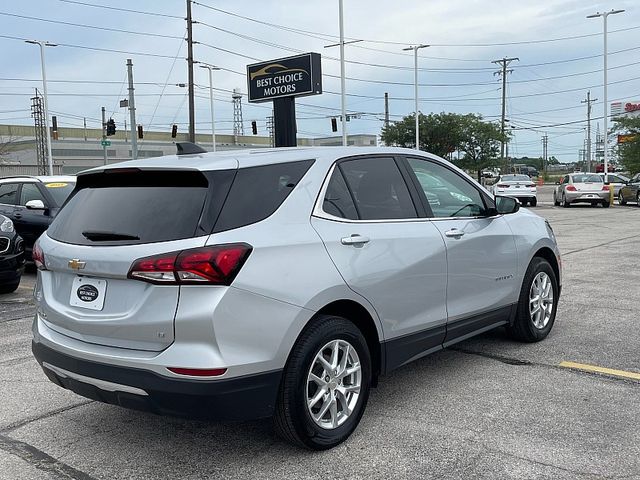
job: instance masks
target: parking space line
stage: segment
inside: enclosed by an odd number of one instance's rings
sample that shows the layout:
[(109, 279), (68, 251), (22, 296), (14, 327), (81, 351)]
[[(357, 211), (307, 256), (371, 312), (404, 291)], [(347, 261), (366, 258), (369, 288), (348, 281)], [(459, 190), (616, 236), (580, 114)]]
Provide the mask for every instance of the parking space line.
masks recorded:
[(638, 373), (621, 370), (612, 369), (603, 367), (566, 361), (561, 361), (559, 366), (571, 369), (604, 374), (625, 378), (637, 380), (640, 380), (640, 373)]

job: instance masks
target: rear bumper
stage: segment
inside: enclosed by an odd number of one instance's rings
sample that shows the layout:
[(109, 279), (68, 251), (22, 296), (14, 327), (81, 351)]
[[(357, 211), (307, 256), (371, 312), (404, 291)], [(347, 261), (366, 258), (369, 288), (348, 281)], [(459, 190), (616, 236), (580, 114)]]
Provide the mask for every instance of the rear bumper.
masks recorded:
[(273, 414), (282, 371), (280, 370), (226, 379), (210, 380), (199, 380), (167, 378), (151, 371), (93, 362), (61, 353), (41, 343), (32, 341), (33, 354), (47, 376), (55, 384), (91, 399), (128, 408), (166, 415), (223, 420), (243, 420), (267, 417)]
[(565, 197), (567, 201), (571, 203), (576, 202), (598, 202), (609, 201), (610, 195), (609, 191), (597, 191), (583, 192), (578, 191), (574, 192), (565, 192)]
[(533, 191), (523, 190), (496, 190), (495, 193), (496, 195), (500, 195), (519, 198), (533, 198), (537, 196), (537, 192)]

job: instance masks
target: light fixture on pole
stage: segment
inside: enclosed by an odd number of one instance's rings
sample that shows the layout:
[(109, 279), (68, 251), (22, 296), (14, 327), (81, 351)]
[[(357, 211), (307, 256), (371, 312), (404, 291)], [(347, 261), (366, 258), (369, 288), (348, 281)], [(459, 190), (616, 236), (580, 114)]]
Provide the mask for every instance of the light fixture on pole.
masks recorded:
[(201, 62), (193, 62), (196, 63), (200, 63), (200, 67), (208, 69), (209, 75), (209, 80), (210, 102), (211, 121), (212, 129), (212, 151), (215, 152), (216, 150), (216, 145), (215, 122), (214, 106), (213, 83), (213, 76), (212, 72), (215, 70), (220, 70), (220, 68), (218, 67)]
[(24, 42), (31, 44), (36, 44), (40, 47), (43, 90), (45, 116), (46, 130), (46, 140), (49, 175), (53, 175), (53, 165), (50, 134), (49, 121), (48, 99), (47, 92), (46, 69), (45, 67), (44, 46), (54, 47), (58, 45), (56, 44), (45, 41), (33, 40), (27, 40)]
[(607, 95), (608, 91), (607, 74), (607, 16), (624, 12), (626, 10), (620, 9), (617, 10), (613, 9), (607, 12), (596, 12), (595, 14), (589, 15), (585, 18), (592, 18), (603, 17), (603, 36), (604, 40), (603, 65), (604, 76), (603, 83), (603, 93), (604, 113), (603, 117), (604, 129), (604, 179), (606, 183), (608, 179), (608, 107), (609, 109)]
[(418, 50), (424, 48), (429, 47), (429, 45), (423, 44), (420, 45), (410, 46), (402, 50), (405, 51), (413, 50), (414, 54), (414, 67), (415, 107), (415, 146), (416, 150), (420, 150), (419, 141), (419, 129), (418, 96)]

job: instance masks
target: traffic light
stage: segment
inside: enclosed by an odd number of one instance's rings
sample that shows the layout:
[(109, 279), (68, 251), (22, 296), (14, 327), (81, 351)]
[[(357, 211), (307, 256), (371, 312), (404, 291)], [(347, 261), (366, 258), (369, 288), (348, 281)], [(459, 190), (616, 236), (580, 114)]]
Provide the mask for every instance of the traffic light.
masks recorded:
[(177, 136), (177, 132), (178, 128), (177, 124), (173, 124), (171, 132), (171, 136), (172, 138), (176, 138)]
[(334, 116), (334, 118), (331, 118), (331, 126), (332, 132), (337, 132), (338, 128), (337, 127), (337, 120)]
[(106, 135), (108, 136), (112, 136), (116, 134), (116, 126), (115, 122), (112, 117), (107, 121), (106, 126)]
[(138, 125), (137, 128), (138, 139), (143, 139), (143, 127), (142, 125)]
[(253, 135), (257, 135), (257, 122), (255, 121), (253, 121), (251, 122), (252, 130)]

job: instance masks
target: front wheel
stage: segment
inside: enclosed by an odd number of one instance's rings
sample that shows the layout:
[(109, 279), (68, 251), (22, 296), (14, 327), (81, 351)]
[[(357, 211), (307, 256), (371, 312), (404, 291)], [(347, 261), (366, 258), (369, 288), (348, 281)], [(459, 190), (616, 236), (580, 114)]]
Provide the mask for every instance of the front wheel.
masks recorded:
[(622, 206), (627, 204), (625, 203), (627, 203), (623, 195), (622, 190), (620, 190), (618, 194), (618, 204)]
[(562, 205), (563, 207), (568, 208), (570, 206), (570, 202), (568, 200), (567, 202), (566, 196), (567, 195), (563, 194), (562, 199)]
[(553, 196), (553, 200), (554, 206), (559, 206), (560, 204), (560, 202), (556, 199), (556, 195), (554, 191)]
[(637, 206), (640, 207), (640, 192), (639, 190), (636, 196), (636, 198)]
[(555, 319), (559, 294), (559, 286), (554, 270), (548, 261), (540, 257), (534, 257), (525, 274), (517, 307), (515, 322), (507, 328), (509, 333), (515, 339), (526, 342), (536, 342), (544, 339), (549, 333), (554, 323)]
[(320, 315), (302, 332), (291, 353), (282, 378), (274, 419), (275, 430), (284, 439), (299, 446), (315, 450), (323, 450), (331, 448), (346, 440), (357, 426), (364, 412), (369, 394), (371, 379), (371, 366), (370, 353), (365, 339), (359, 329), (351, 322), (341, 317)]

